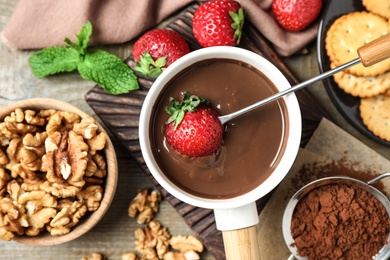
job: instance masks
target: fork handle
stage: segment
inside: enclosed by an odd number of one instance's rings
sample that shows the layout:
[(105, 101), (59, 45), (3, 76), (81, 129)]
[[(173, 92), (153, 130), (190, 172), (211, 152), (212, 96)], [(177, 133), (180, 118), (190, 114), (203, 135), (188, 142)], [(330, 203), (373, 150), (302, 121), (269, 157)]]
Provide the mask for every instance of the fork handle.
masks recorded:
[(389, 33), (374, 40), (360, 47), (359, 47), (357, 51), (363, 65), (366, 67), (373, 65), (381, 61), (390, 57), (390, 33)]

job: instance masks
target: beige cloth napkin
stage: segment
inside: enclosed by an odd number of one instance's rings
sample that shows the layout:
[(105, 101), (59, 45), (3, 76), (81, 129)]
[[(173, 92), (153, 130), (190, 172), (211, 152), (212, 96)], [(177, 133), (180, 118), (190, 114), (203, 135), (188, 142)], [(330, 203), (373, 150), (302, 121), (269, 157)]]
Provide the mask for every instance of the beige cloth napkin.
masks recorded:
[[(134, 39), (142, 33), (156, 25), (172, 14), (188, 4), (194, 0), (88, 0), (33, 0), (19, 0), (11, 17), (1, 34), (3, 40), (12, 50), (37, 49), (64, 44), (63, 40), (65, 36), (75, 41), (75, 35), (88, 19), (94, 25), (94, 31), (90, 41), (92, 45), (116, 44), (126, 42)], [(270, 14), (270, 7), (273, 0), (237, 0), (245, 10), (247, 19), (270, 41), (281, 55), (287, 56), (301, 50), (317, 36), (318, 23), (299, 33), (288, 32), (279, 27)]]

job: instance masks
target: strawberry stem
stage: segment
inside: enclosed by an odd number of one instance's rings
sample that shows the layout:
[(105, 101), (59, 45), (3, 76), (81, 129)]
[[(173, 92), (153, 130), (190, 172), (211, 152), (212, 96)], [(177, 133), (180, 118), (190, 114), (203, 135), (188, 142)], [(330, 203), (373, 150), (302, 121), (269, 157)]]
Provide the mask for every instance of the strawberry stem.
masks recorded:
[(161, 57), (159, 58), (155, 61), (151, 55), (148, 51), (144, 51), (146, 52), (141, 56), (139, 61), (138, 61), (134, 70), (137, 71), (146, 76), (150, 76), (151, 77), (156, 78), (161, 74), (165, 67), (166, 63), (166, 57)]
[(233, 21), (233, 22), (231, 25), (231, 27), (235, 30), (234, 33), (234, 37), (236, 40), (236, 42), (237, 46), (240, 42), (242, 34), (242, 30), (244, 22), (244, 18), (245, 18), (244, 12), (242, 8), (239, 8), (238, 12), (237, 13), (230, 11), (229, 14)]
[(171, 106), (167, 106), (165, 109), (168, 114), (171, 115), (168, 119), (166, 123), (167, 124), (174, 122), (174, 129), (176, 130), (177, 126), (180, 124), (183, 119), (186, 112), (195, 112), (197, 107), (202, 104), (207, 105), (209, 103), (207, 99), (199, 97), (195, 95), (191, 95), (190, 92), (186, 91), (187, 92), (184, 92), (182, 101), (175, 100), (172, 96), (169, 100), (171, 104)]

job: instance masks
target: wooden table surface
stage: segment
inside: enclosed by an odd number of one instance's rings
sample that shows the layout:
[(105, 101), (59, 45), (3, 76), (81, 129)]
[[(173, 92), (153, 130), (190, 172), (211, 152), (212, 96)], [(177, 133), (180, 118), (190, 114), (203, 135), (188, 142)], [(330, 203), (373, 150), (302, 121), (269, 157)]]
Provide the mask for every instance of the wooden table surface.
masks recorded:
[[(0, 259), (80, 259), (94, 252), (101, 252), (110, 260), (121, 259), (122, 254), (128, 252), (134, 252), (134, 230), (140, 226), (126, 214), (130, 202), (140, 188), (153, 186), (149, 180), (119, 142), (113, 139), (118, 158), (119, 178), (118, 185), (115, 197), (109, 210), (100, 223), (89, 232), (83, 236), (66, 244), (48, 247), (38, 247), (28, 246), (12, 242), (0, 241)], [(91, 108), (84, 100), (84, 95), (96, 84), (82, 79), (77, 73), (62, 74), (42, 79), (38, 79), (33, 75), (27, 62), (30, 52), (24, 51), (11, 52), (2, 41), (0, 47), (0, 108), (22, 99), (42, 97), (53, 98), (68, 102), (83, 110), (100, 121)], [(359, 133), (350, 125), (345, 120), (331, 102), (322, 83), (316, 83), (309, 87), (310, 91), (333, 117), (338, 125), (385, 157), (390, 159), (390, 149), (374, 142)], [(315, 41), (309, 46), (310, 54), (295, 56), (284, 59), (288, 66), (299, 79), (303, 81), (319, 74), (318, 70), (315, 46)], [(183, 235), (192, 234), (192, 232), (177, 213), (167, 202), (163, 201), (156, 219), (169, 229), (172, 235)], [(18, 0), (0, 0), (0, 30), (5, 26)], [(132, 42), (115, 46), (105, 46), (101, 48), (114, 54), (123, 59), (127, 58), (131, 54)], [(214, 259), (210, 253), (206, 252), (202, 254), (202, 259)]]

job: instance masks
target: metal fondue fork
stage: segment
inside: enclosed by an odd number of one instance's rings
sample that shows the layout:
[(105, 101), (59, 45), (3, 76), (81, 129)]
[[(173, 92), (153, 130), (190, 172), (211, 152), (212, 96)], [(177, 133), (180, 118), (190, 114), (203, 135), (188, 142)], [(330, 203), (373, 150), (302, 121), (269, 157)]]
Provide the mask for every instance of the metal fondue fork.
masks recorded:
[(233, 119), (239, 116), (257, 108), (268, 103), (276, 100), (290, 93), (298, 90), (314, 83), (320, 80), (324, 79), (361, 62), (365, 67), (370, 66), (390, 57), (390, 33), (389, 33), (375, 40), (360, 47), (357, 51), (359, 57), (351, 61), (324, 73), (305, 81), (298, 84), (290, 88), (280, 92), (274, 94), (260, 101), (229, 114), (220, 116), (219, 119), (222, 125)]

